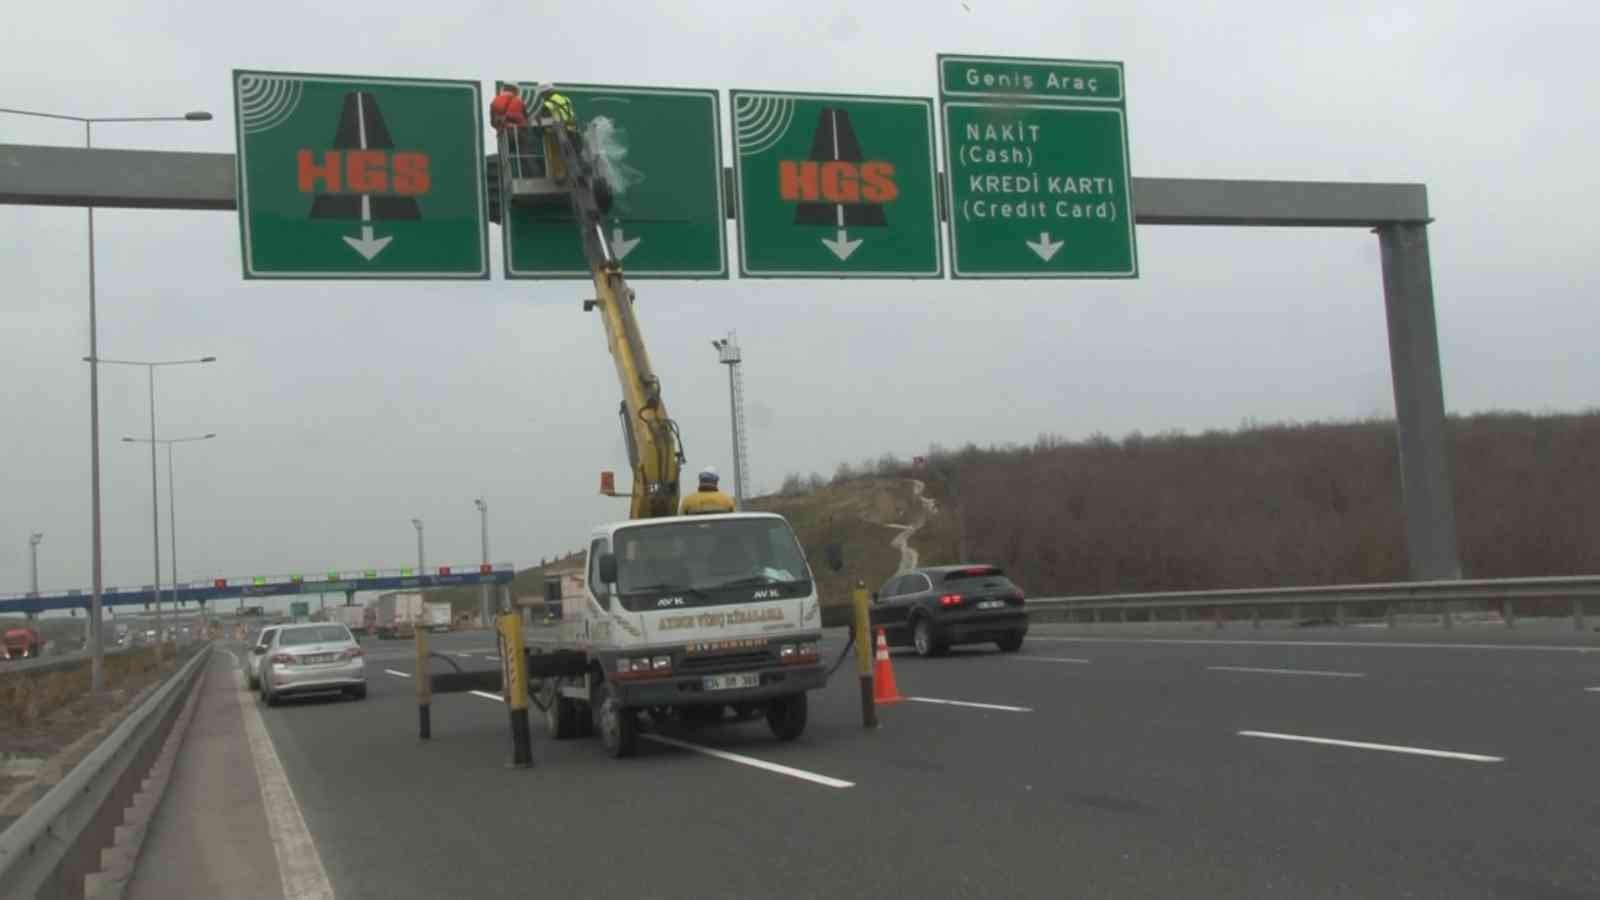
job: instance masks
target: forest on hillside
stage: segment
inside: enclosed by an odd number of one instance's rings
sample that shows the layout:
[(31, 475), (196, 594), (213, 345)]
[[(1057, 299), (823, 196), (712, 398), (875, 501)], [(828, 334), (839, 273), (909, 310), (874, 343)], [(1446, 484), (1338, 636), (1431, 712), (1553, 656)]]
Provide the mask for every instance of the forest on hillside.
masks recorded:
[[(1002, 564), (1035, 595), (1053, 595), (1394, 581), (1408, 578), (1396, 432), (1391, 421), (1256, 426), (1235, 431), (1067, 440), (1046, 435), (1030, 446), (939, 448), (911, 462), (887, 456), (858, 466), (841, 465), (830, 483), (885, 476), (920, 478), (957, 516), (964, 559)], [(1457, 523), (1464, 576), (1471, 578), (1600, 573), (1600, 410), (1580, 414), (1536, 415), (1500, 413), (1450, 418)], [(782, 493), (792, 495), (820, 487), (824, 478), (787, 478)]]

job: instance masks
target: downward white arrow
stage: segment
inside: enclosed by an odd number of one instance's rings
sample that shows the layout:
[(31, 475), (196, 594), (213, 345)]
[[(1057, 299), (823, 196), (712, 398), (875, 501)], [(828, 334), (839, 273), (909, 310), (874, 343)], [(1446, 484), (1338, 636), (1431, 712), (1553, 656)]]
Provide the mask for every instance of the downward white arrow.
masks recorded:
[(386, 236), (379, 238), (374, 238), (373, 226), (363, 224), (360, 238), (344, 236), (343, 240), (370, 262), (374, 258), (393, 240), (393, 236)]
[[(392, 235), (375, 239), (371, 218), (371, 194), (362, 194), (361, 199), (361, 238), (342, 236), (343, 240), (366, 260), (371, 262), (393, 239)], [(365, 123), (363, 95), (358, 92), (356, 96), (359, 147), (363, 150), (367, 149), (367, 137)]]
[(822, 243), (842, 261), (847, 260), (863, 242), (863, 239), (850, 239), (846, 230), (842, 227), (837, 230), (835, 240), (822, 239)]
[(613, 229), (611, 242), (613, 254), (618, 261), (622, 260), (642, 241), (642, 237), (637, 237), (627, 240), (621, 227), (617, 227)]
[(1053, 258), (1063, 245), (1063, 242), (1053, 240), (1048, 232), (1041, 232), (1038, 242), (1026, 241), (1026, 245), (1036, 253), (1042, 260), (1047, 262)]

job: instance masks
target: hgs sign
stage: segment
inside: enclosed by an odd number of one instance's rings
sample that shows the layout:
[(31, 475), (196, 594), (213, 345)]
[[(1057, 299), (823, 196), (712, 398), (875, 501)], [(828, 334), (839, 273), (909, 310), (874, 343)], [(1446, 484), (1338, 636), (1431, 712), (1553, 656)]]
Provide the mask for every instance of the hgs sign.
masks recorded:
[(925, 100), (843, 96), (735, 92), (733, 96), (742, 275), (757, 277), (940, 277), (942, 266), (933, 185), (931, 102)]
[(480, 93), (477, 83), (247, 72), (235, 72), (239, 206), (246, 277), (351, 278), (487, 278), (488, 272)]

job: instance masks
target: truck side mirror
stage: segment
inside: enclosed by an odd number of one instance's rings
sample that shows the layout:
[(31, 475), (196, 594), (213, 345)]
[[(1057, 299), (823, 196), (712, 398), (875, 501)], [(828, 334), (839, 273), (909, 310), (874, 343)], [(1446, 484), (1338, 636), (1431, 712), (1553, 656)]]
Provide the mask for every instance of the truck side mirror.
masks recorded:
[(844, 557), (842, 546), (838, 543), (828, 543), (824, 549), (824, 553), (827, 565), (831, 571), (838, 572), (842, 570), (844, 566)]
[(616, 583), (618, 575), (617, 559), (613, 553), (604, 553), (598, 558), (598, 573), (603, 584), (609, 585)]

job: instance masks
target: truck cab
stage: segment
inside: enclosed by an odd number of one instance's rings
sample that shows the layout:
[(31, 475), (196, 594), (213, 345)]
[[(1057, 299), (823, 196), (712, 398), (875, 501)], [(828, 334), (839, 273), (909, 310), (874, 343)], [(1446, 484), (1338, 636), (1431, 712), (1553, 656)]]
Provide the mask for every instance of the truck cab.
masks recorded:
[(639, 713), (697, 721), (720, 719), (729, 709), (745, 715), (764, 713), (776, 737), (790, 741), (804, 732), (807, 691), (823, 686), (827, 678), (819, 658), (821, 614), (813, 575), (790, 525), (779, 514), (734, 513), (636, 520), (600, 526), (591, 532), (581, 602), (563, 602), (559, 644), (584, 650), (587, 668), (582, 683), (563, 679), (547, 713), (554, 736), (563, 737), (585, 729), (572, 719), (587, 713), (613, 756), (630, 755)]

